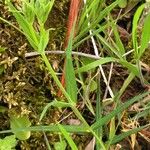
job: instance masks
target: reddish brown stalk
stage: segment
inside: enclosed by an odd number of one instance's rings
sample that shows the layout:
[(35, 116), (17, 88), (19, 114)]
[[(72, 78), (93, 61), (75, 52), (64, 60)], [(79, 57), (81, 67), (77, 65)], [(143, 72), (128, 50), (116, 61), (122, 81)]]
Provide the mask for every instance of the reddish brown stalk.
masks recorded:
[[(68, 45), (69, 38), (74, 24), (76, 24), (77, 16), (78, 16), (79, 6), (79, 1), (81, 0), (71, 0), (69, 12), (68, 22), (67, 27), (67, 31), (64, 45), (64, 49), (66, 49)], [(65, 64), (64, 62), (64, 66), (63, 73), (61, 79), (61, 83), (63, 86), (64, 88), (65, 86)], [(58, 96), (59, 98), (62, 94), (61, 90), (59, 90), (58, 92)]]

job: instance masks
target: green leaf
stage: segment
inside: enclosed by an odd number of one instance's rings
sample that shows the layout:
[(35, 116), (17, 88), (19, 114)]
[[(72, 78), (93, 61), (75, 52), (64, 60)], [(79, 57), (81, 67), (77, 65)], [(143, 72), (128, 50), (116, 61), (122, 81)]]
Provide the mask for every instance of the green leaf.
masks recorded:
[(94, 62), (94, 60), (90, 58), (85, 57), (81, 57), (81, 62), (85, 65), (86, 65), (90, 63)]
[(23, 3), (22, 10), (25, 17), (29, 23), (33, 24), (35, 18), (34, 5), (34, 0), (29, 1), (31, 2), (23, 1)]
[(66, 61), (66, 66), (65, 64), (66, 69), (65, 70), (66, 88), (67, 92), (70, 96), (70, 97), (76, 104), (77, 100), (77, 85), (76, 81), (75, 72), (73, 66), (72, 60), (71, 58), (67, 58)]
[(115, 126), (115, 118), (113, 117), (110, 122), (110, 126), (109, 139), (112, 139), (114, 136), (116, 131)]
[(3, 139), (0, 139), (0, 150), (12, 150), (12, 148), (13, 148), (17, 145), (17, 141), (15, 137), (15, 135), (9, 135), (11, 136), (7, 136)]
[(49, 40), (49, 30), (42, 29), (40, 32), (40, 41), (38, 45), (38, 52), (40, 53), (44, 52)]
[(115, 135), (116, 131), (115, 118), (116, 117), (113, 117), (110, 122), (110, 126), (109, 137), (109, 142), (106, 144), (107, 148), (108, 149), (109, 149), (111, 142), (111, 141)]
[(27, 38), (31, 45), (35, 50), (37, 49), (38, 41), (38, 37), (32, 25), (32, 24), (29, 23), (23, 15), (21, 15), (21, 12), (20, 12), (14, 7), (10, 1), (7, 1), (7, 5), (8, 5), (10, 10), (13, 14), (17, 21), (20, 27), (23, 31), (24, 34)]
[(132, 37), (133, 45), (135, 52), (135, 58), (138, 58), (138, 53), (139, 55), (138, 48), (137, 36), (137, 32), (138, 22), (140, 17), (145, 6), (145, 4), (142, 4), (137, 10), (135, 14), (133, 19), (133, 23), (131, 24), (133, 24), (132, 29)]
[(141, 57), (145, 50), (147, 48), (150, 41), (150, 26), (149, 28), (150, 22), (150, 14), (148, 14), (145, 19), (144, 24), (143, 30), (142, 31), (141, 42), (141, 46), (139, 50), (139, 59)]
[(48, 17), (49, 13), (51, 10), (54, 3), (54, 0), (48, 1), (44, 1), (46, 2), (39, 0), (41, 1), (37, 0), (35, 3), (35, 11), (37, 18), (38, 22), (40, 25), (44, 25), (44, 24), (46, 21)]
[(71, 54), (72, 50), (73, 38), (74, 34), (74, 30), (75, 24), (74, 24), (72, 29), (68, 44), (66, 51), (66, 59), (65, 72), (65, 76), (66, 88), (67, 92), (72, 100), (76, 103), (77, 101), (77, 85), (76, 80), (75, 73), (73, 65), (73, 60)]
[(59, 128), (61, 132), (64, 136), (70, 146), (72, 150), (78, 150), (77, 146), (76, 145), (68, 133), (62, 125), (58, 124), (58, 128)]
[(128, 101), (124, 103), (116, 108), (106, 116), (102, 118), (101, 118), (97, 121), (91, 126), (93, 129), (96, 129), (102, 126), (107, 123), (114, 117), (119, 113), (120, 113), (130, 106), (134, 103), (140, 100), (145, 97), (145, 96), (149, 94), (149, 92), (146, 92), (146, 93), (139, 95), (129, 100), (126, 100)]
[(55, 100), (54, 101), (46, 105), (43, 110), (40, 117), (40, 121), (41, 121), (46, 113), (46, 112), (48, 109), (49, 108), (52, 106), (55, 107), (62, 107), (60, 108), (67, 107), (71, 107), (71, 104), (68, 103)]
[(114, 62), (118, 60), (117, 59), (112, 57), (108, 57), (104, 58), (101, 58), (98, 60), (91, 63), (80, 68), (76, 70), (76, 73), (87, 72), (87, 71), (99, 66), (100, 65), (110, 62)]
[(6, 49), (5, 47), (1, 47), (0, 45), (0, 53), (4, 52)]
[(67, 144), (65, 140), (61, 140), (63, 141), (57, 142), (54, 144), (54, 149), (57, 150), (66, 150)]
[(121, 40), (118, 30), (117, 26), (112, 17), (113, 16), (110, 16), (112, 27), (113, 33), (114, 31), (115, 42), (113, 42), (114, 45), (118, 51), (118, 53), (120, 53), (122, 55), (126, 54), (125, 53), (125, 48)]
[(137, 66), (130, 63), (126, 61), (122, 60), (118, 61), (125, 67), (129, 69), (128, 70), (134, 74), (135, 76), (139, 77), (140, 73)]
[(13, 132), (19, 140), (25, 140), (29, 138), (31, 133), (30, 131), (17, 131), (18, 128), (23, 128), (21, 129), (28, 127), (30, 127), (31, 123), (28, 118), (27, 116), (23, 116), (21, 117), (11, 117), (10, 120), (10, 126)]
[(97, 82), (93, 80), (92, 80), (90, 84), (90, 92), (92, 92), (96, 90), (97, 88)]
[(111, 144), (115, 144), (119, 142), (132, 134), (135, 134), (145, 128), (149, 126), (150, 126), (150, 124), (147, 125), (143, 126), (140, 126), (142, 127), (132, 129), (119, 135), (114, 136), (113, 140), (112, 140)]
[[(96, 94), (96, 116), (95, 117), (96, 121), (100, 119), (98, 118), (101, 118), (103, 114), (102, 110), (103, 112), (101, 94), (101, 86), (102, 85), (98, 84)], [(103, 132), (103, 128), (101, 127), (96, 130), (95, 129), (95, 133), (98, 134), (96, 135), (102, 139)], [(96, 150), (100, 149), (101, 147), (102, 149), (101, 145), (97, 139), (96, 142)], [(96, 79), (97, 83), (100, 83), (100, 79), (101, 81), (100, 76), (100, 72), (97, 76), (97, 81)]]
[(43, 15), (44, 13), (43, 18), (43, 23), (45, 23), (51, 10), (54, 3), (54, 0), (52, 0), (48, 2), (46, 6), (45, 4)]
[(120, 8), (125, 8), (127, 5), (127, 0), (121, 0), (118, 5)]

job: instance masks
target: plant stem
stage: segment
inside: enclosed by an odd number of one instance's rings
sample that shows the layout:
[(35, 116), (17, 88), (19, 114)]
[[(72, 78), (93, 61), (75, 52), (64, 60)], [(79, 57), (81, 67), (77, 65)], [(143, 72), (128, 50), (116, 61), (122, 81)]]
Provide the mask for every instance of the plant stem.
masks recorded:
[[(66, 49), (68, 46), (69, 38), (71, 37), (71, 33), (74, 25), (76, 25), (77, 15), (78, 17), (79, 6), (80, 0), (71, 0), (70, 4), (69, 15), (68, 20), (67, 31), (64, 45), (64, 49)], [(66, 58), (65, 60), (63, 72), (61, 79), (61, 83), (64, 88), (65, 86), (65, 70)], [(62, 95), (62, 91), (60, 89), (58, 92), (58, 96), (61, 96)]]
[[(96, 60), (100, 59), (101, 57), (90, 54), (88, 54), (81, 52), (72, 51), (72, 55), (77, 56), (85, 57), (90, 58)], [(57, 55), (64, 55), (65, 53), (65, 51), (59, 50), (53, 51), (55, 50), (48, 50), (50, 51), (45, 51), (45, 54), (48, 55), (52, 54)], [(35, 51), (36, 52), (31, 52), (25, 53), (25, 57), (28, 58), (37, 56), (41, 55), (39, 53)]]
[(41, 53), (41, 57), (43, 58), (43, 62), (44, 61), (49, 72), (55, 81), (58, 86), (61, 90), (64, 95), (70, 104), (73, 111), (80, 121), (82, 121), (83, 124), (86, 129), (87, 127), (87, 131), (91, 132), (95, 137), (100, 144), (103, 149), (104, 150), (106, 149), (102, 141), (88, 124), (83, 117), (76, 107), (76, 105), (72, 100), (62, 85), (55, 73), (55, 72), (52, 67), (48, 60), (48, 59), (45, 54), (46, 53)]
[[(98, 84), (97, 91), (96, 106), (96, 121), (100, 119), (101, 117), (102, 119), (102, 106), (101, 95), (101, 91), (100, 87), (101, 89), (100, 84), (100, 72), (97, 77), (97, 82)], [(102, 139), (102, 136), (103, 132), (102, 127), (99, 128), (95, 130), (97, 131), (95, 131), (100, 139)], [(102, 147), (101, 146), (97, 140), (96, 141), (96, 150), (98, 150)]]
[(48, 60), (47, 55), (46, 57), (45, 53), (41, 53), (41, 55), (44, 61), (49, 72), (52, 76), (56, 83), (63, 93), (64, 95), (67, 99), (70, 104), (75, 106), (75, 104), (71, 99), (67, 92), (66, 92), (64, 88), (60, 82), (56, 74), (55, 73), (55, 72), (52, 67)]

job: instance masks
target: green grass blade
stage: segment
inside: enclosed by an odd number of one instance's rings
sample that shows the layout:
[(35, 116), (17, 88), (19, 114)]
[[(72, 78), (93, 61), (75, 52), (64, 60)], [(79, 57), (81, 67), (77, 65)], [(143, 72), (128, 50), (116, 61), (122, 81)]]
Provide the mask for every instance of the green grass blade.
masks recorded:
[[(58, 125), (54, 125), (42, 126), (41, 125), (39, 126), (23, 127), (12, 129), (14, 130), (6, 130), (0, 131), (0, 134), (8, 133), (17, 132), (22, 132), (29, 131), (36, 132), (40, 131), (49, 132), (60, 132), (60, 128), (59, 130)], [(90, 131), (83, 125), (78, 126), (74, 125), (63, 125), (63, 126), (67, 132), (72, 133), (80, 133), (84, 134), (86, 133), (90, 133)]]
[[(100, 81), (100, 74), (98, 74), (97, 79), (98, 77), (97, 82), (98, 84), (97, 91), (96, 106), (96, 121), (100, 119), (101, 117), (102, 119), (102, 103), (101, 96)], [(102, 139), (103, 131), (101, 126), (100, 128), (99, 128), (95, 131), (99, 138)], [(101, 146), (99, 142), (96, 140), (96, 149), (99, 150), (100, 150)]]
[(25, 1), (21, 2), (23, 3), (22, 7), (22, 11), (27, 21), (31, 24), (33, 24), (35, 18), (34, 5), (34, 1), (32, 0), (29, 2)]
[(42, 29), (40, 33), (40, 38), (38, 46), (38, 51), (39, 53), (43, 53), (44, 52), (49, 41), (49, 30), (46, 30)]
[(58, 128), (59, 128), (61, 132), (64, 136), (70, 146), (72, 150), (78, 150), (77, 146), (76, 145), (68, 133), (62, 125), (58, 124)]
[(65, 71), (65, 75), (66, 79), (65, 77), (66, 81), (66, 89), (72, 100), (76, 103), (77, 101), (77, 85), (76, 81), (75, 72), (73, 67), (72, 58), (66, 58), (66, 63), (65, 68), (66, 66)]
[(142, 4), (137, 10), (135, 14), (133, 19), (133, 23), (131, 24), (133, 24), (132, 29), (132, 37), (133, 45), (135, 52), (135, 58), (139, 57), (138, 56), (138, 52), (139, 54), (138, 49), (137, 35), (137, 31), (138, 23), (139, 19), (145, 6), (145, 4)]
[(114, 99), (116, 103), (117, 105), (118, 103), (120, 99), (120, 98), (128, 86), (135, 77), (136, 76), (132, 73), (130, 73), (127, 78), (124, 82), (121, 88), (118, 93), (115, 97)]
[(110, 122), (109, 131), (109, 139), (107, 143), (106, 144), (107, 149), (109, 149), (109, 148), (111, 144), (111, 142), (115, 135), (117, 127), (116, 126), (116, 122), (115, 117), (113, 117)]
[(148, 14), (145, 19), (144, 24), (143, 30), (142, 31), (141, 42), (141, 46), (139, 50), (139, 53), (138, 58), (140, 58), (144, 52), (146, 48), (147, 48), (150, 41), (150, 14)]
[(119, 135), (116, 135), (113, 139), (111, 143), (111, 144), (115, 144), (119, 142), (125, 138), (131, 135), (131, 134), (135, 134), (145, 128), (149, 126), (150, 126), (150, 124), (147, 125), (143, 126), (140, 126), (142, 127), (132, 129)]
[(63, 108), (64, 107), (70, 107), (72, 106), (68, 103), (55, 100), (54, 101), (46, 105), (43, 110), (40, 116), (40, 122), (42, 120), (47, 111), (51, 106)]
[(102, 126), (107, 123), (114, 117), (119, 113), (120, 113), (133, 104), (133, 103), (138, 101), (145, 97), (145, 96), (149, 94), (149, 92), (145, 92), (147, 93), (141, 94), (131, 99), (119, 106), (114, 110), (106, 116), (102, 118), (97, 121), (91, 126), (93, 128), (91, 129), (96, 129)]
[(118, 60), (112, 57), (107, 57), (105, 58), (101, 58), (98, 60), (91, 63), (80, 68), (76, 70), (76, 73), (87, 72), (87, 71), (97, 67), (100, 65), (110, 62), (114, 62)]
[(145, 118), (146, 116), (150, 116), (150, 106), (144, 107), (144, 110), (143, 111), (136, 114), (132, 119), (135, 120), (136, 119), (137, 120), (141, 118)]
[(113, 20), (111, 16), (112, 23), (112, 27), (114, 34), (115, 39), (115, 43), (118, 48), (119, 53), (121, 54), (119, 55), (124, 55), (125, 53), (125, 49), (123, 44), (120, 38), (119, 31), (118, 33), (116, 22), (115, 24)]
[(106, 39), (101, 36), (101, 35), (98, 34), (96, 35), (101, 42), (104, 46), (105, 48), (106, 46), (108, 50), (112, 52), (119, 58), (120, 58), (121, 61), (123, 57), (122, 56), (119, 52), (118, 54), (118, 50), (111, 45)]
[(72, 53), (73, 35), (74, 37), (74, 25), (69, 39), (68, 46), (66, 50), (66, 59), (65, 72), (65, 76), (66, 88), (67, 92), (70, 96), (72, 100), (76, 103), (77, 101), (77, 85), (76, 80), (75, 73), (73, 65), (73, 61), (71, 53)]
[[(88, 0), (84, 6), (83, 11), (81, 13), (80, 20), (78, 26), (78, 27), (80, 30), (81, 32), (84, 28), (85, 30), (85, 26), (88, 26), (88, 22), (91, 22), (91, 18), (94, 19), (92, 18), (97, 18), (98, 14), (99, 14), (98, 11), (100, 12), (101, 8), (102, 5), (98, 4), (101, 2), (102, 4), (101, 0), (91, 1)], [(93, 14), (95, 14), (94, 11), (96, 11), (96, 15)], [(87, 16), (88, 13), (88, 18)], [(97, 8), (98, 7), (100, 8)]]
[(139, 77), (140, 73), (138, 68), (137, 65), (134, 65), (129, 62), (128, 62), (124, 60), (120, 60), (119, 62), (125, 67), (129, 69), (128, 70), (134, 74), (135, 76)]
[(79, 45), (93, 36), (96, 36), (94, 35), (98, 34), (106, 29), (110, 26), (111, 26), (111, 23), (107, 23), (106, 25), (103, 25), (98, 28), (99, 29), (93, 30), (92, 34), (89, 34), (85, 36), (85, 37), (78, 41), (78, 36), (74, 38), (74, 42), (73, 49), (74, 49), (79, 46)]
[(51, 0), (50, 2), (49, 0), (44, 9), (43, 17), (42, 15), (43, 19), (43, 23), (45, 23), (48, 18), (48, 16), (53, 6), (55, 0)]
[(35, 50), (37, 49), (38, 41), (37, 35), (32, 25), (33, 24), (31, 24), (28, 22), (27, 21), (23, 15), (21, 15), (21, 12), (20, 12), (13, 6), (11, 2), (9, 2), (7, 3), (9, 7), (11, 12), (12, 12), (16, 19), (20, 27), (23, 31), (24, 34), (27, 38), (31, 45)]
[(49, 0), (51, 1), (43, 0), (45, 1), (42, 0), (38, 1), (40, 0), (36, 0), (35, 3), (35, 5), (34, 10), (37, 17), (38, 22), (40, 25), (44, 25), (52, 8), (53, 4), (54, 4), (54, 0)]
[[(112, 3), (112, 4), (108, 6), (102, 11), (101, 12), (96, 19), (92, 22), (91, 22), (90, 26), (85, 27), (84, 25), (83, 28), (81, 32), (80, 32), (76, 38), (77, 38), (77, 41), (81, 40), (83, 36), (84, 37), (86, 34), (87, 33), (88, 33), (90, 29), (94, 29), (105, 16), (115, 7), (116, 7), (120, 0), (116, 0), (116, 1)], [(97, 1), (93, 1), (93, 3), (95, 2)], [(87, 12), (88, 14), (88, 11)]]
[(47, 137), (45, 133), (46, 132), (43, 132), (46, 145), (48, 150), (51, 150), (51, 146), (50, 145)]

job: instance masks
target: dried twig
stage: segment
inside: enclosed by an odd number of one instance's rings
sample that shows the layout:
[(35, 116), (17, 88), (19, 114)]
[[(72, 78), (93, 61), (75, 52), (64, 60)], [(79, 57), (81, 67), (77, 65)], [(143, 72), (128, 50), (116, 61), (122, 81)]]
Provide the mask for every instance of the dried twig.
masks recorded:
[[(93, 55), (80, 52), (78, 52), (72, 51), (72, 55), (74, 55), (86, 57), (91, 58), (97, 60), (101, 58), (98, 56)], [(53, 54), (60, 55), (65, 54), (65, 51), (57, 50), (55, 51), (45, 51), (46, 54)], [(28, 52), (30, 53), (26, 53), (25, 56), (27, 58), (41, 55), (37, 52)]]

